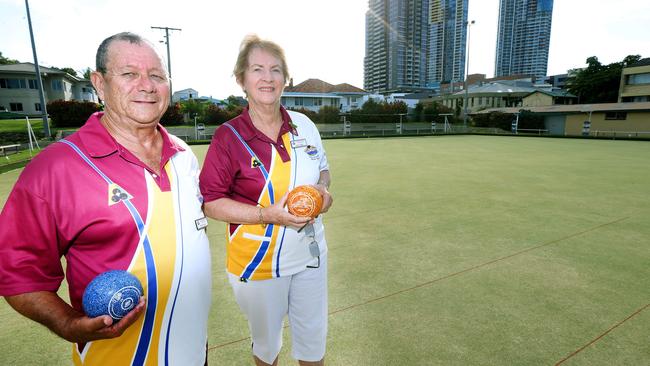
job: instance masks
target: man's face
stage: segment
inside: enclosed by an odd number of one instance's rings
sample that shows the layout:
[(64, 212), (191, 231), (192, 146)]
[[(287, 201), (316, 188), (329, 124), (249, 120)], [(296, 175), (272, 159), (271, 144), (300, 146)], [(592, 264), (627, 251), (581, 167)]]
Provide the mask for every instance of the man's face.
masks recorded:
[(119, 123), (142, 125), (157, 124), (169, 105), (169, 81), (159, 56), (150, 45), (145, 42), (139, 45), (124, 41), (114, 41), (109, 46), (106, 65), (107, 70), (105, 74), (93, 73), (91, 78), (100, 98), (104, 101), (106, 114)]

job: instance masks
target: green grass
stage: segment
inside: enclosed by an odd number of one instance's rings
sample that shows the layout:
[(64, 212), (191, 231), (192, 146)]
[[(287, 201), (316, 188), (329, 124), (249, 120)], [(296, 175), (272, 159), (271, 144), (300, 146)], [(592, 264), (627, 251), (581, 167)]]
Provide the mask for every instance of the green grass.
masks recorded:
[[(0, 132), (27, 132), (27, 126), (26, 121), (23, 117), (23, 119), (16, 119), (0, 120)], [(43, 122), (41, 118), (30, 118), (30, 123), (33, 129), (38, 131), (42, 130), (43, 126)]]
[[(562, 365), (643, 365), (650, 359), (648, 336), (650, 325), (650, 172), (647, 168), (650, 146), (648, 142), (473, 136), (449, 136), (383, 139), (325, 140), (333, 177), (334, 206), (325, 218), (329, 252), (330, 317), (327, 359), (328, 365), (553, 365), (568, 357)], [(251, 365), (247, 325), (234, 302), (224, 271), (224, 224), (211, 221), (209, 230), (213, 253), (213, 304), (209, 327), (209, 363), (215, 365)], [(0, 364), (69, 364), (70, 346), (38, 325), (23, 319), (5, 304), (0, 305)], [(19, 172), (0, 174), (0, 205), (4, 201)], [(296, 364), (290, 357), (290, 333), (286, 328), (280, 364)], [(191, 146), (201, 158), (208, 146)]]

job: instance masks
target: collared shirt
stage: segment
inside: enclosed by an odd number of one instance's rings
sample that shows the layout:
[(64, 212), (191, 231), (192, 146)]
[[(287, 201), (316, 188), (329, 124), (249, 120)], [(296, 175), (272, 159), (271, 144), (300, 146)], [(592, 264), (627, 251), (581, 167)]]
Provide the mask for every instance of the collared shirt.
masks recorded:
[[(121, 337), (88, 343), (82, 350), (76, 347), (72, 357), (76, 364), (95, 364), (113, 360), (146, 358), (163, 363), (165, 357), (187, 364), (203, 364), (204, 360), (211, 284), (209, 247), (205, 230), (197, 230), (196, 221), (202, 217), (201, 206), (202, 200), (198, 187), (198, 164), (193, 153), (181, 140), (168, 134), (162, 126), (157, 127), (163, 142), (159, 175), (155, 173), (129, 151), (117, 143), (100, 122), (103, 113), (93, 114), (82, 128), (63, 142), (52, 144), (30, 162), (17, 181), (0, 216), (0, 295), (11, 295), (39, 291), (56, 291), (65, 277), (68, 283), (71, 303), (76, 310), (82, 310), (81, 300), (85, 287), (97, 274), (114, 269), (128, 270), (139, 278), (144, 287), (147, 306), (145, 313)], [(66, 259), (65, 276), (61, 260), (63, 255)]]
[[(280, 108), (283, 120), (278, 139), (274, 141), (255, 128), (246, 109), (239, 116), (217, 129), (207, 153), (200, 177), (201, 190), (206, 202), (226, 197), (246, 204), (267, 207), (277, 201), (287, 192), (298, 185), (317, 184), (321, 171), (330, 169), (318, 130), (312, 121), (305, 115)], [(277, 225), (249, 225), (229, 224), (227, 232), (227, 270), (237, 276), (254, 280), (285, 276), (304, 270), (314, 259), (309, 252), (308, 245), (311, 239), (306, 237), (304, 231), (298, 234), (296, 229)], [(322, 219), (318, 217), (314, 226), (321, 253), (325, 253), (327, 249), (323, 231)]]

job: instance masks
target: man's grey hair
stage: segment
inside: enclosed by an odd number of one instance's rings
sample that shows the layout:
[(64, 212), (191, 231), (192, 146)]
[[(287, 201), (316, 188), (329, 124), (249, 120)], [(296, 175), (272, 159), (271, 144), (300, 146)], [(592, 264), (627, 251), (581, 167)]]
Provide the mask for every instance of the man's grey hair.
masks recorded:
[(105, 74), (107, 71), (106, 65), (107, 61), (107, 55), (110, 44), (115, 41), (126, 41), (132, 44), (140, 45), (144, 43), (148, 43), (145, 39), (138, 35), (130, 32), (122, 32), (111, 36), (105, 39), (100, 45), (97, 51), (96, 56), (96, 71), (100, 72), (101, 74)]

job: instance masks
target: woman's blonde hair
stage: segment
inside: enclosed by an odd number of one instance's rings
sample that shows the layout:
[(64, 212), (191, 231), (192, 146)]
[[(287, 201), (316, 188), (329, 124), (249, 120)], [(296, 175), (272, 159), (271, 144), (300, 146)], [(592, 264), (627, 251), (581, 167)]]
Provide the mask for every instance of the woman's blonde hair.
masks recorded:
[(245, 37), (241, 43), (239, 52), (233, 73), (238, 83), (243, 83), (245, 72), (249, 65), (248, 60), (251, 51), (256, 48), (263, 50), (271, 54), (280, 60), (281, 68), (285, 81), (286, 82), (289, 78), (289, 73), (283, 49), (279, 45), (274, 42), (262, 39), (255, 34), (250, 34)]

